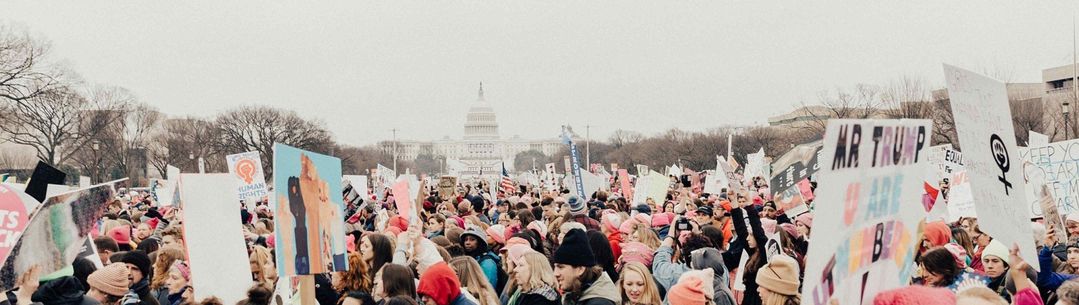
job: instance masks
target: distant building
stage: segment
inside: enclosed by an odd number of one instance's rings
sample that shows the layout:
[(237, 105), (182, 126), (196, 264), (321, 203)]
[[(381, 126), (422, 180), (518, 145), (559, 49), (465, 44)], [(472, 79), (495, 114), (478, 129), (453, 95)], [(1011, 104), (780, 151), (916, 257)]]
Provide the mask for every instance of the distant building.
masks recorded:
[[(462, 139), (452, 139), (447, 136), (439, 140), (429, 141), (402, 140), (397, 142), (396, 150), (400, 160), (413, 160), (422, 155), (430, 155), (440, 159), (461, 161), (465, 168), (460, 171), (462, 176), (500, 174), (504, 161), (508, 171), (522, 171), (526, 169), (513, 169), (515, 155), (530, 150), (535, 150), (549, 156), (556, 153), (565, 146), (559, 139), (553, 138), (538, 140), (529, 140), (514, 136), (510, 138), (500, 138), (497, 117), (493, 107), (485, 98), (481, 82), (477, 101), (469, 108), (464, 125), (464, 134)], [(380, 143), (380, 147), (386, 152), (393, 153), (393, 142), (385, 141)]]

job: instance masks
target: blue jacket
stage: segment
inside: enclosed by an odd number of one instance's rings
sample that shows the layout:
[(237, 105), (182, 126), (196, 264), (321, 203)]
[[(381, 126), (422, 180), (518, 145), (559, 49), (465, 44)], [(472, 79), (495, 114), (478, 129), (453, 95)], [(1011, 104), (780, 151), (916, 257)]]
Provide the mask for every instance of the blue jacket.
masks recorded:
[(487, 278), (492, 287), (498, 287), (498, 271), (500, 263), (500, 259), (493, 252), (487, 252), (477, 257), (474, 257), (480, 266), (484, 274)]
[(672, 258), (674, 250), (670, 247), (666, 246), (661, 246), (655, 251), (653, 261), (652, 271), (657, 281), (664, 290), (669, 290), (678, 280), (681, 275), (686, 272), (692, 270), (684, 264), (676, 263), (673, 262)]
[(1038, 273), (1037, 286), (1040, 290), (1054, 291), (1066, 281), (1077, 278), (1079, 276), (1075, 275), (1052, 272), (1053, 250), (1049, 247), (1043, 247), (1039, 252), (1038, 257), (1039, 261), (1039, 265), (1042, 271)]

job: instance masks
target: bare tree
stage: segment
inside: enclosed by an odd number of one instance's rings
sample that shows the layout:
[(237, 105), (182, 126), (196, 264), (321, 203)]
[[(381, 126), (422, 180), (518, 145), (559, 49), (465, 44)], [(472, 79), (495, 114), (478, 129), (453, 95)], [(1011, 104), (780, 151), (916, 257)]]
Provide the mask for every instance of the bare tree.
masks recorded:
[(18, 100), (8, 100), (3, 109), (7, 117), (0, 125), (0, 132), (8, 136), (11, 142), (34, 148), (39, 159), (55, 166), (62, 163), (94, 140), (98, 140), (97, 136), (122, 117), (123, 102), (106, 99), (87, 98), (69, 87), (55, 87), (29, 98)]
[(166, 119), (161, 130), (155, 132), (150, 146), (149, 163), (164, 177), (166, 176), (167, 166), (171, 165), (179, 168), (185, 172), (197, 172), (199, 158), (203, 158), (206, 162), (206, 169), (210, 172), (219, 172), (225, 169), (224, 158), (219, 145), (219, 137), (213, 123), (203, 119), (191, 117)]
[(60, 78), (63, 74), (60, 69), (47, 65), (45, 59), (50, 50), (49, 42), (32, 38), (27, 32), (14, 29), (8, 26), (0, 25), (0, 101), (9, 102), (15, 102), (24, 101), (38, 96), (60, 84)]
[(880, 89), (877, 85), (859, 84), (849, 91), (838, 87), (835, 92), (824, 91), (818, 94), (818, 106), (814, 106), (803, 104), (803, 110), (813, 118), (803, 127), (821, 133), (825, 130), (829, 119), (838, 119), (853, 118), (858, 119), (875, 117), (881, 108)]
[(331, 135), (324, 127), (321, 122), (305, 120), (292, 111), (277, 109), (265, 106), (246, 106), (222, 114), (217, 117), (214, 124), (220, 137), (220, 146), (228, 153), (237, 153), (249, 151), (256, 151), (260, 153), (265, 173), (269, 176), (272, 172), (273, 143), (280, 143), (312, 151), (326, 153), (334, 147)]
[(881, 111), (886, 117), (896, 119), (904, 118), (921, 119), (929, 118), (933, 115), (932, 106), (929, 92), (924, 81), (920, 79), (909, 76), (904, 76), (897, 79), (893, 79), (881, 88), (880, 98), (882, 107)]
[(619, 129), (614, 131), (611, 135), (609, 139), (610, 143), (616, 148), (620, 148), (628, 144), (634, 144), (639, 142), (643, 139), (643, 135), (638, 132)]

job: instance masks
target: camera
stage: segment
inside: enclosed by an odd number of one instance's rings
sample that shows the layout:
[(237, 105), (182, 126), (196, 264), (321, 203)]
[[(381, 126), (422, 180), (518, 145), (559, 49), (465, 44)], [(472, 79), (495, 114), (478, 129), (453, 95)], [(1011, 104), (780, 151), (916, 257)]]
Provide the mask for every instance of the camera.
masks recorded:
[(675, 223), (675, 230), (680, 231), (690, 230), (691, 228), (691, 224), (689, 219), (682, 217), (684, 218), (679, 218)]

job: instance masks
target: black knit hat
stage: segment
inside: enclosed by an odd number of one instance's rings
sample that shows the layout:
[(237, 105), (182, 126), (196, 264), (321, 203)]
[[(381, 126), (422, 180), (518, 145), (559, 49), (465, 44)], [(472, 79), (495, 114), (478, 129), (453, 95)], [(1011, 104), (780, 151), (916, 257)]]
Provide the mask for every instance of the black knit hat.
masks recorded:
[(143, 278), (148, 278), (153, 275), (152, 269), (152, 263), (147, 254), (144, 252), (138, 250), (125, 253), (120, 262), (132, 264), (136, 266), (143, 274)]
[(596, 265), (596, 260), (590, 245), (587, 235), (583, 230), (577, 229), (573, 229), (566, 233), (564, 239), (559, 247), (555, 251), (551, 259), (553, 263), (575, 266), (581, 266), (590, 267)]

